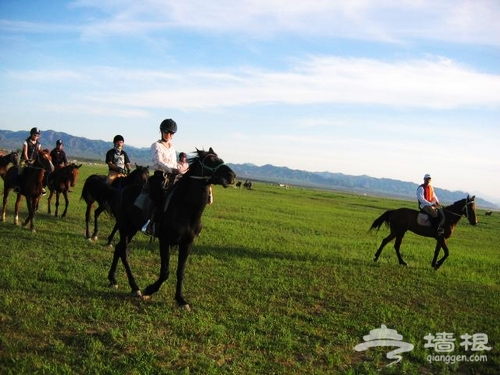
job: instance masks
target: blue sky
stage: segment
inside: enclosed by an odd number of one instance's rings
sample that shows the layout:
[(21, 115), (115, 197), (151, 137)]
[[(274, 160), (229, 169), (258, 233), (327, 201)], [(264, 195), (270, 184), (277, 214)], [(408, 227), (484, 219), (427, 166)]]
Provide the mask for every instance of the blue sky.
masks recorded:
[(500, 203), (500, 2), (496, 0), (405, 1), (377, 0), (324, 1), (320, 0), (219, 0), (211, 3), (204, 0), (117, 0), (43, 1), (1, 0), (0, 11), (0, 129), (28, 131), (33, 126), (111, 142), (114, 134), (123, 134), (126, 144), (146, 148), (159, 137), (159, 122), (172, 117), (180, 128), (173, 141), (178, 152), (212, 147), (226, 162), (267, 164), (311, 171), (325, 171), (390, 178), (420, 183), (425, 173), (432, 173), (434, 186), (454, 191), (461, 190)]

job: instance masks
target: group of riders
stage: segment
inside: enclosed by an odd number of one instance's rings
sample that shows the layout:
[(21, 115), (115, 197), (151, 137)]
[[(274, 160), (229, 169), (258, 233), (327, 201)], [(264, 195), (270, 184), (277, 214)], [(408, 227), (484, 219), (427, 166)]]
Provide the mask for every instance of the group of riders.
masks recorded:
[[(160, 124), (160, 139), (152, 144), (150, 150), (154, 173), (145, 186), (144, 190), (154, 203), (153, 207), (159, 206), (164, 191), (174, 184), (178, 177), (187, 172), (189, 167), (186, 154), (182, 151), (178, 157), (173, 144), (173, 138), (178, 129), (176, 122), (171, 119), (165, 119)], [(440, 236), (443, 232), (444, 214), (440, 206), (439, 200), (431, 184), (431, 174), (425, 174), (423, 183), (417, 189), (416, 195), (420, 212), (429, 215), (430, 222)], [(105, 161), (108, 166), (107, 182), (111, 184), (116, 178), (125, 176), (131, 171), (131, 162), (127, 153), (124, 149), (124, 136), (116, 135), (113, 140), (114, 147), (106, 153)], [(24, 141), (18, 175), (22, 175), (24, 168), (33, 164), (41, 147), (39, 140), (41, 133), (39, 128), (35, 127), (30, 130), (30, 136)], [(50, 153), (55, 170), (69, 165), (63, 146), (63, 140), (57, 139), (55, 148)], [(150, 235), (155, 233), (155, 224), (159, 215), (157, 210), (153, 209), (149, 219), (142, 230)], [(208, 204), (213, 201), (211, 188)], [(15, 186), (15, 191), (19, 192), (19, 187)], [(47, 177), (44, 183), (45, 187), (48, 182)], [(43, 188), (42, 195), (47, 194)]]
[[(18, 182), (14, 188), (14, 192), (20, 192), (20, 187), (22, 180), (22, 176), (25, 168), (33, 165), (36, 160), (38, 151), (42, 149), (39, 139), (41, 135), (40, 129), (34, 126), (30, 131), (30, 136), (24, 140), (23, 144), (18, 172)], [(55, 148), (50, 151), (50, 155), (52, 163), (55, 169), (59, 169), (68, 165), (68, 162), (66, 154), (63, 148), (63, 140), (57, 139)], [(46, 176), (42, 190), (42, 195), (46, 195), (45, 187), (49, 181), (49, 175)]]

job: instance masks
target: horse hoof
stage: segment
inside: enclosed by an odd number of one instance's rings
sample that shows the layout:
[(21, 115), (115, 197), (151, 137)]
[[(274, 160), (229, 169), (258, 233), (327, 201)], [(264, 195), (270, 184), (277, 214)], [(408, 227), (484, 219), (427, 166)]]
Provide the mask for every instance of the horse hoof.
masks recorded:
[(185, 305), (180, 306), (181, 309), (187, 311), (187, 312), (191, 312), (191, 308), (190, 308), (189, 304), (185, 304)]
[(152, 296), (151, 298), (151, 295), (142, 295), (142, 300), (147, 301), (151, 300)]
[(116, 289), (118, 289), (118, 284), (114, 283), (110, 283), (109, 286), (109, 288)]
[(134, 298), (135, 297), (141, 298), (142, 296), (142, 294), (140, 290), (136, 290), (138, 291), (132, 291), (131, 294)]

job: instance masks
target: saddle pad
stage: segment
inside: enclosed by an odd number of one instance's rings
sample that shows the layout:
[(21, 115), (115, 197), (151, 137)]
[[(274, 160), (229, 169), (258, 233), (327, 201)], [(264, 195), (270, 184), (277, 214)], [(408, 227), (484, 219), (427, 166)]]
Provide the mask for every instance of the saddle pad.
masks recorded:
[(431, 223), (429, 219), (429, 215), (424, 213), (419, 212), (418, 215), (417, 219), (417, 223), (422, 226), (431, 226)]

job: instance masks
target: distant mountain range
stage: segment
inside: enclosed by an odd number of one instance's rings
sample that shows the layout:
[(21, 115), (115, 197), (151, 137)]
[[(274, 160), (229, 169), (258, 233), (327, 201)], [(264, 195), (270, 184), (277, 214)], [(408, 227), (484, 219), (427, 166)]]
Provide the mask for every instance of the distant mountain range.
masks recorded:
[[(274, 183), (343, 191), (365, 194), (414, 199), (418, 184), (385, 178), (374, 178), (366, 175), (360, 176), (345, 175), (341, 173), (319, 172), (311, 172), (299, 170), (293, 170), (286, 167), (276, 167), (272, 165), (257, 166), (252, 164), (234, 164), (228, 163), (237, 174), (240, 180), (256, 180)], [(104, 162), (104, 157), (107, 151), (112, 147), (112, 143), (99, 140), (92, 140), (81, 137), (76, 137), (66, 133), (48, 130), (43, 132), (41, 144), (44, 148), (51, 149), (55, 146), (56, 140), (62, 139), (69, 159), (92, 162)], [(0, 149), (5, 151), (20, 150), (22, 144), (28, 135), (28, 131), (20, 131), (16, 132), (0, 129)], [(151, 164), (149, 148), (138, 148), (126, 145), (126, 150), (133, 162), (143, 166)], [(435, 188), (437, 194), (445, 204), (452, 203), (465, 197), (467, 193), (459, 191), (451, 191), (439, 188)], [(498, 209), (498, 206), (479, 197), (475, 197), (478, 206), (488, 209)]]

